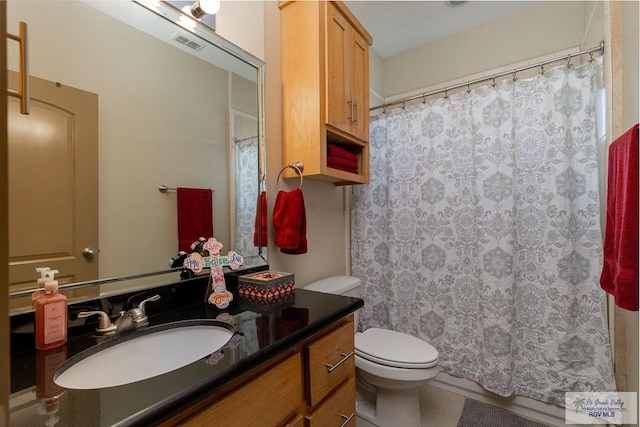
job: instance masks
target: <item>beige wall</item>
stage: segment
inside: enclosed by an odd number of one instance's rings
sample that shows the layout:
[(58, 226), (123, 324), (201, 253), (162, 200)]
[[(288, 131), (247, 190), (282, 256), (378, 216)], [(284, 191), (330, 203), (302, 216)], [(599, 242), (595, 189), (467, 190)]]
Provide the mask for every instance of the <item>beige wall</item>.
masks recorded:
[(382, 57), (378, 54), (374, 48), (371, 48), (369, 53), (370, 87), (370, 105), (371, 107), (383, 104), (383, 86), (382, 73), (383, 61)]
[(264, 40), (265, 34), (264, 7), (264, 2), (252, 0), (242, 1), (236, 1), (222, 0), (220, 10), (216, 15), (216, 33), (230, 41), (250, 53), (259, 58), (265, 58), (265, 45)]
[(567, 1), (537, 2), (537, 4), (514, 14), (432, 42), (383, 60), (382, 78), (383, 96), (387, 97), (420, 89), (442, 82), (449, 81), (507, 65), (553, 53), (580, 45), (583, 37), (585, 27), (583, 2)]

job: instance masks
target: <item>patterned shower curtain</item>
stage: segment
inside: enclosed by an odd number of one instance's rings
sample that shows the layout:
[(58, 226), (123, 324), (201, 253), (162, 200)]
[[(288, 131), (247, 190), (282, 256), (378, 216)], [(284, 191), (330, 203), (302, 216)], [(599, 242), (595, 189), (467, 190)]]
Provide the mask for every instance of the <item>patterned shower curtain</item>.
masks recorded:
[(248, 256), (257, 254), (257, 250), (254, 245), (253, 237), (254, 233), (257, 198), (259, 193), (259, 183), (257, 175), (258, 165), (258, 137), (249, 137), (241, 139), (235, 141), (235, 164), (234, 169), (236, 173), (235, 199), (237, 205), (235, 210), (236, 214), (235, 223), (234, 250), (244, 256)]
[(503, 396), (516, 394), (564, 406), (564, 392), (615, 390), (608, 335), (605, 293), (598, 287), (602, 256), (598, 170), (596, 126), (596, 91), (601, 65), (596, 61), (580, 66), (555, 68), (528, 80), (512, 80), (393, 111), (371, 120), (371, 183), (353, 187), (351, 202), (352, 274), (363, 279), (365, 303), (360, 328), (376, 327), (397, 330), (422, 338), (439, 349), (442, 371), (475, 381), (488, 390)]

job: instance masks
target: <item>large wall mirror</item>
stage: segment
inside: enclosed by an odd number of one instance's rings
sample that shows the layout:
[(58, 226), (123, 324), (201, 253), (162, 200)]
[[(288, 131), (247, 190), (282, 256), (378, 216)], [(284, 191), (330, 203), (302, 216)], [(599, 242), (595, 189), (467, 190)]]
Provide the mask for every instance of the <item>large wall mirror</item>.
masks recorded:
[[(264, 172), (264, 63), (216, 34), (212, 29), (180, 11), (179, 6), (190, 2), (117, 1), (8, 1), (8, 32), (16, 33), (20, 21), (28, 23), (28, 52), (31, 87), (31, 115), (20, 115), (18, 98), (9, 96), (10, 293), (15, 297), (34, 287), (37, 276), (35, 267), (44, 266), (59, 270), (60, 284), (73, 284), (100, 279), (106, 283), (121, 282), (120, 287), (153, 285), (176, 279), (175, 273), (166, 274), (172, 257), (178, 253), (177, 187), (213, 190), (213, 235), (225, 245), (223, 253), (231, 249), (245, 256), (247, 266), (266, 262), (265, 248), (254, 241), (257, 201)], [(18, 85), (19, 59), (18, 44), (9, 42), (10, 87)], [(145, 277), (134, 285), (111, 279), (132, 275)], [(103, 294), (117, 285), (100, 289)], [(163, 185), (170, 189), (164, 193), (158, 189)]]

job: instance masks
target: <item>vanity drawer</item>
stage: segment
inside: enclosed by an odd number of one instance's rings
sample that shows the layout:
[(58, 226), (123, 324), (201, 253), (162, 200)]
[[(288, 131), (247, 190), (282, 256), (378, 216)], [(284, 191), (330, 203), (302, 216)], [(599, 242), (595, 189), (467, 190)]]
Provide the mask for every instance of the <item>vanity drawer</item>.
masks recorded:
[(353, 316), (348, 321), (307, 346), (305, 350), (307, 374), (307, 381), (305, 396), (308, 404), (313, 407), (319, 403), (334, 389), (348, 378), (355, 376), (354, 333)]
[(333, 395), (317, 408), (314, 412), (307, 416), (308, 423), (309, 427), (338, 427), (355, 426), (356, 422), (355, 409), (356, 411), (355, 394), (355, 381), (352, 377), (344, 383), (335, 391)]

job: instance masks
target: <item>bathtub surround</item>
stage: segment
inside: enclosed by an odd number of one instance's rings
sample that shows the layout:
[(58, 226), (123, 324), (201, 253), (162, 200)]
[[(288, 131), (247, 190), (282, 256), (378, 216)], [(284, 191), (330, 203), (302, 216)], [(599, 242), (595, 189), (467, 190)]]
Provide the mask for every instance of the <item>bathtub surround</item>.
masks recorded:
[(606, 322), (606, 298), (598, 284), (602, 261), (595, 106), (596, 77), (600, 70), (599, 61), (576, 67), (559, 67), (527, 80), (510, 80), (391, 112), (374, 120), (371, 127), (371, 184), (352, 189), (352, 273), (365, 281), (365, 303), (361, 326), (395, 329), (425, 338), (441, 351), (443, 371), (475, 381), (501, 396), (520, 395), (563, 406), (565, 390), (615, 390)]

